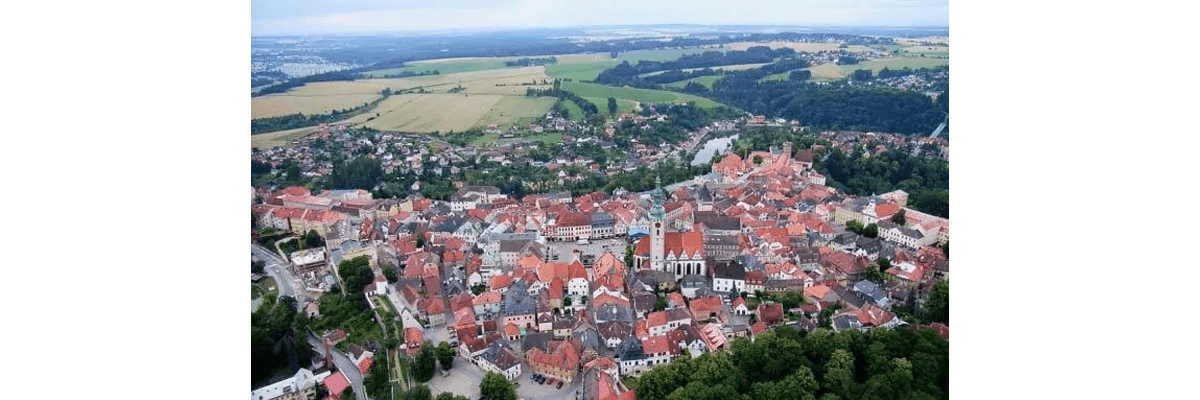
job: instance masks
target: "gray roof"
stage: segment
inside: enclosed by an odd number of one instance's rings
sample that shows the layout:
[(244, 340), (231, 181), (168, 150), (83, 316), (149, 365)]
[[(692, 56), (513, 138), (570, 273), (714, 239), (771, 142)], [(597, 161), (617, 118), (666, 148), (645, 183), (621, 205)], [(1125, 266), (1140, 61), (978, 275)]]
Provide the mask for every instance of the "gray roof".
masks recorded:
[(609, 321), (634, 322), (633, 309), (612, 304), (604, 304), (596, 309), (594, 319), (598, 322), (603, 321), (607, 322)]
[(739, 264), (743, 266), (744, 270), (749, 271), (764, 271), (765, 267), (757, 258), (750, 255), (740, 255), (734, 258)]
[(623, 361), (628, 360), (637, 360), (646, 358), (642, 346), (641, 341), (631, 336), (626, 336), (616, 348), (616, 358)]
[(727, 230), (732, 231), (741, 229), (741, 223), (739, 218), (735, 217), (730, 217), (724, 216), (715, 211), (694, 211), (693, 216), (694, 222), (704, 224), (708, 229), (721, 230)]
[(854, 284), (854, 290), (864, 295), (874, 303), (878, 304), (878, 303), (887, 299), (888, 295), (884, 289), (871, 281), (864, 280)]
[(538, 348), (545, 352), (549, 352), (547, 345), (548, 343), (554, 336), (552, 332), (538, 332), (527, 334), (522, 340), (522, 350), (527, 351), (534, 348)]
[(587, 348), (598, 349), (601, 347), (600, 341), (601, 341), (599, 334), (595, 329), (590, 328), (572, 333), (574, 337), (580, 340), (582, 344), (582, 348), (587, 349)]
[(728, 261), (719, 261), (711, 262), (714, 279), (718, 278), (722, 279), (741, 280), (745, 280), (745, 271), (743, 267), (733, 259)]
[(611, 214), (604, 212), (596, 212), (591, 215), (591, 225), (595, 226), (604, 227), (614, 226), (614, 220)]
[(499, 242), (500, 246), (500, 252), (523, 252), (532, 241), (533, 240), (524, 240), (518, 239), (516, 240), (502, 240)]
[(707, 283), (707, 279), (703, 275), (689, 274), (683, 276), (680, 282), (680, 286), (686, 288), (697, 288)]
[(836, 315), (831, 318), (831, 322), (835, 332), (850, 329), (856, 329), (861, 326), (856, 316), (849, 314), (839, 314), (841, 315)]

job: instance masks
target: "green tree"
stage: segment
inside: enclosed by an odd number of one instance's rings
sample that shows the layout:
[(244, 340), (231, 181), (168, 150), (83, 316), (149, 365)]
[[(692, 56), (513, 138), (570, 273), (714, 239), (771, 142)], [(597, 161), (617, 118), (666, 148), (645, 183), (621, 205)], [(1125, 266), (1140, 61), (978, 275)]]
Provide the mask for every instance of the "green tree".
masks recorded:
[(608, 109), (610, 114), (615, 114), (618, 108), (617, 100), (613, 97), (608, 97), (607, 102), (607, 107)]
[(863, 226), (859, 221), (855, 220), (848, 220), (845, 224), (846, 228), (850, 231), (855, 233), (862, 234), (863, 230)]
[(488, 372), (481, 381), (479, 387), (481, 396), (490, 400), (516, 400), (516, 394), (515, 387), (512, 382), (508, 381), (505, 376), (494, 372)]
[(301, 168), (298, 164), (292, 163), (287, 167), (286, 172), (286, 179), (291, 182), (298, 182), (302, 180), (301, 172)]
[(934, 286), (930, 292), (922, 309), (923, 319), (930, 322), (939, 322), (948, 324), (949, 318), (949, 305), (948, 280), (940, 280), (934, 284)]
[(263, 261), (252, 261), (252, 273), (258, 274), (262, 274), (264, 272), (264, 268), (265, 264)]
[(848, 351), (841, 349), (834, 350), (829, 360), (826, 364), (826, 369), (824, 377), (825, 387), (829, 392), (836, 394), (840, 397), (848, 399), (854, 398), (855, 388), (855, 383), (854, 374), (855, 368), (853, 355)]
[(433, 377), (435, 369), (435, 365), (437, 357), (437, 351), (430, 341), (426, 341), (418, 352), (410, 366), (410, 373), (414, 380), (418, 382), (427, 382)]
[(759, 165), (763, 162), (763, 158), (760, 156), (755, 156), (753, 159), (754, 166), (755, 165)]
[[(417, 384), (405, 392), (401, 398), (404, 400), (433, 400), (432, 394), (430, 388), (423, 384)], [(388, 397), (377, 397), (380, 399), (384, 399)]]
[(363, 288), (374, 279), (373, 274), (369, 266), (369, 259), (365, 256), (360, 256), (353, 259), (341, 262), (338, 267), (338, 273), (345, 285), (346, 293), (355, 296), (359, 296), (363, 292)]
[(443, 370), (448, 370), (452, 368), (456, 351), (449, 343), (443, 341), (439, 343), (437, 350), (438, 361), (442, 366)]
[(894, 223), (902, 226), (906, 225), (906, 218), (904, 209), (900, 209), (896, 214), (894, 214), (891, 220)]
[(878, 266), (878, 270), (883, 273), (886, 273), (886, 270), (891, 268), (890, 260), (888, 258), (880, 256), (882, 257), (877, 258), (876, 263)]
[(369, 397), (380, 398), (389, 397), (391, 386), (389, 380), (388, 362), (383, 362), (383, 359), (378, 362), (373, 363), (363, 381), (363, 386)]
[(878, 227), (876, 223), (872, 223), (864, 227), (862, 231), (862, 235), (868, 238), (878, 238)]

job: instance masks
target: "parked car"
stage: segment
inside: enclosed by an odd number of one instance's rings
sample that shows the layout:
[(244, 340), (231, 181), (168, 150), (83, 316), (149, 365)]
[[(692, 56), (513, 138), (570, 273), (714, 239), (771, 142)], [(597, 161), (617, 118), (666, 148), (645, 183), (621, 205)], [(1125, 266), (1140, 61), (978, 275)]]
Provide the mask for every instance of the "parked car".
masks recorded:
[(557, 385), (556, 389), (561, 389), (563, 385), (563, 382), (561, 381), (559, 381)]

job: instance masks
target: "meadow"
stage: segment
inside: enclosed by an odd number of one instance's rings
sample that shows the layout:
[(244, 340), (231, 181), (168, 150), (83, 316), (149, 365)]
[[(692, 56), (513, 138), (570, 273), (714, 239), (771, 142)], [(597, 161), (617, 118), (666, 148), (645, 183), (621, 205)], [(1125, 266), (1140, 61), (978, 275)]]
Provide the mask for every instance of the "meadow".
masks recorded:
[(395, 95), (382, 102), (374, 111), (378, 116), (364, 123), (363, 126), (386, 131), (433, 132), (463, 131), (476, 126), (475, 122), (487, 115), (492, 108), (505, 97), (501, 95), (459, 94), (439, 94), (413, 94)]

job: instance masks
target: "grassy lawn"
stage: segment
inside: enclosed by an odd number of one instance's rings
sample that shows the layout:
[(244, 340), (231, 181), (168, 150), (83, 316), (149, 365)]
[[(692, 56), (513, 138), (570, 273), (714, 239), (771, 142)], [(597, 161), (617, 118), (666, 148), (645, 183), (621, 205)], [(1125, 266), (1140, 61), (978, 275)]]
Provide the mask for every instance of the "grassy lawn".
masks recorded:
[(252, 296), (252, 300), (262, 296), (265, 292), (266, 291), (259, 286), (255, 284), (252, 284), (252, 291), (251, 289)]
[(265, 293), (266, 292), (271, 292), (276, 291), (278, 286), (275, 281), (271, 277), (267, 276), (262, 279), (259, 283), (255, 284), (261, 290)]

